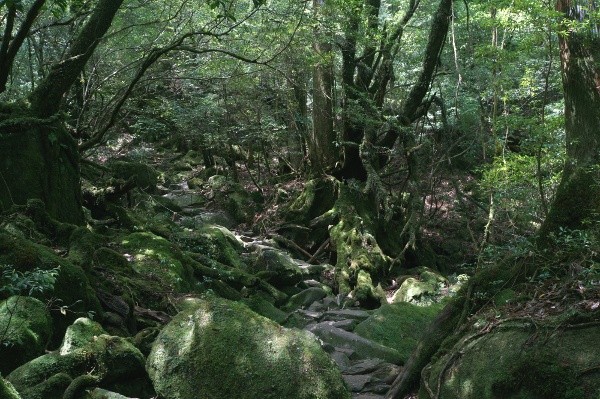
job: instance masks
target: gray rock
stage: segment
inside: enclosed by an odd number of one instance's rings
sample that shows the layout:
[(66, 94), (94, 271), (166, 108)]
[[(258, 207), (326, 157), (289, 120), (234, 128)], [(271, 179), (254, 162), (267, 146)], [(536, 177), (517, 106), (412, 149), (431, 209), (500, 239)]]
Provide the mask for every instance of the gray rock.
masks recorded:
[(339, 321), (349, 319), (361, 321), (365, 320), (371, 315), (367, 311), (358, 309), (344, 309), (340, 310), (332, 310), (325, 312), (322, 321)]
[(346, 319), (347, 320), (342, 320), (334, 322), (332, 322), (332, 325), (338, 328), (348, 331), (353, 331), (356, 326), (359, 322), (360, 321), (356, 320)]
[(344, 372), (346, 374), (356, 375), (357, 374), (365, 374), (370, 373), (378, 369), (381, 365), (386, 363), (380, 359), (366, 359), (361, 361), (360, 361), (347, 368)]
[(321, 302), (323, 301), (316, 301), (312, 303), (308, 308), (309, 311), (322, 312), (324, 312), (328, 310), (326, 306)]
[(321, 288), (316, 287), (312, 287), (304, 290), (297, 294), (292, 296), (289, 300), (285, 307), (288, 310), (293, 310), (301, 308), (305, 308), (309, 306), (315, 302), (320, 300), (325, 297), (326, 297), (327, 293)]
[(353, 392), (361, 392), (369, 382), (371, 377), (368, 375), (343, 375), (343, 378), (349, 389)]
[(330, 354), (332, 359), (333, 359), (342, 372), (343, 373), (345, 373), (345, 371), (350, 365), (350, 360), (348, 356), (345, 352), (336, 350), (335, 350)]

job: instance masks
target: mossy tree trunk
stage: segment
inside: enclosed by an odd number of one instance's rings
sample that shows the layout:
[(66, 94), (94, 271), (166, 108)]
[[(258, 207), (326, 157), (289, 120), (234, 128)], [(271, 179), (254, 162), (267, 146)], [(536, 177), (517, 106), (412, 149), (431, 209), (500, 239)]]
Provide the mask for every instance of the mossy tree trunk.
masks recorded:
[[(545, 242), (551, 233), (556, 232), (559, 228), (578, 229), (585, 227), (586, 222), (597, 221), (600, 208), (600, 37), (596, 31), (587, 27), (567, 29), (565, 22), (565, 33), (559, 35), (561, 67), (565, 104), (566, 158), (561, 181), (549, 213), (540, 231), (540, 239)], [(583, 18), (577, 8), (577, 0), (559, 0), (556, 4), (556, 10), (562, 13), (566, 21)]]
[(58, 220), (78, 224), (83, 223), (83, 213), (81, 207), (79, 156), (77, 146), (72, 137), (66, 132), (61, 119), (57, 114), (62, 106), (64, 97), (80, 74), (99, 42), (110, 27), (111, 23), (123, 0), (100, 0), (68, 51), (64, 59), (53, 66), (45, 79), (41, 81), (30, 97), (31, 107), (5, 107), (0, 115), (1, 132), (0, 137), (0, 210), (9, 208), (12, 204), (24, 204), (28, 199), (37, 198), (45, 202), (48, 212)]
[(385, 293), (378, 283), (386, 273), (391, 263), (390, 257), (386, 256), (378, 244), (376, 237), (377, 225), (380, 221), (371, 206), (371, 202), (365, 194), (354, 188), (340, 184), (339, 194), (332, 211), (339, 217), (339, 221), (329, 229), (331, 242), (337, 254), (336, 271), (336, 280), (339, 292), (344, 294), (348, 294), (366, 307), (376, 307), (385, 301)]

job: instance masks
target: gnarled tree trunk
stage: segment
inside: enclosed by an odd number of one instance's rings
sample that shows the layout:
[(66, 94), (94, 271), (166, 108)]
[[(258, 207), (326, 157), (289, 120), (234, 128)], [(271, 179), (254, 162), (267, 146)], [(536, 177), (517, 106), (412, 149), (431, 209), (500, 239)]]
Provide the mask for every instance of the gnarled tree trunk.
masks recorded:
[(79, 75), (101, 39), (109, 28), (116, 13), (124, 0), (100, 0), (68, 52), (65, 59), (53, 66), (49, 74), (37, 87), (30, 97), (31, 104), (30, 108), (13, 106), (3, 107), (0, 113), (0, 210), (8, 209), (12, 204), (24, 204), (28, 199), (35, 198), (43, 200), (50, 215), (61, 221), (77, 224), (83, 223), (83, 213), (81, 207), (79, 156), (76, 143), (64, 128), (61, 118), (57, 115), (64, 97)]

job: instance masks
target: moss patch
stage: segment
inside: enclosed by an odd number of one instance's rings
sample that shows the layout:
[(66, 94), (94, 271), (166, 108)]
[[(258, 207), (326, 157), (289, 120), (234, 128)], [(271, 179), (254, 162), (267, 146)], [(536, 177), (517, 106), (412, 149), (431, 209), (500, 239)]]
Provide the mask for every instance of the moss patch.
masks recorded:
[(184, 261), (182, 253), (171, 243), (165, 239), (149, 232), (140, 232), (128, 235), (121, 240), (121, 244), (123, 248), (132, 258), (132, 266), (135, 271), (146, 278), (157, 281), (162, 285), (164, 291), (189, 292), (195, 290), (196, 282), (193, 273), (193, 269)]
[(20, 296), (13, 296), (0, 304), (0, 360), (0, 373), (6, 374), (28, 361), (42, 354), (52, 334), (52, 320), (45, 304), (35, 298)]
[(91, 374), (98, 377), (101, 386), (108, 387), (121, 381), (128, 381), (144, 376), (144, 357), (133, 345), (123, 338), (106, 335), (98, 324), (86, 319), (79, 319), (68, 332), (65, 341), (59, 350), (36, 358), (13, 371), (7, 378), (22, 395), (27, 398), (50, 398), (62, 397), (62, 393), (66, 390), (71, 381), (82, 375)]
[(0, 375), (0, 398), (5, 399), (21, 399), (21, 397), (11, 383), (7, 381), (3, 378)]
[(187, 229), (175, 235), (175, 240), (180, 244), (182, 248), (188, 251), (205, 255), (223, 264), (237, 268), (243, 268), (245, 265), (240, 255), (243, 250), (243, 246), (237, 238), (227, 228), (215, 225), (205, 225), (192, 229)]
[[(502, 398), (527, 399), (573, 399), (596, 398), (600, 393), (600, 377), (597, 372), (585, 372), (597, 368), (600, 357), (600, 347), (595, 343), (600, 342), (600, 328), (592, 324), (575, 329), (557, 330), (554, 326), (535, 325), (517, 321), (508, 321), (497, 326), (486, 334), (477, 334), (475, 330), (466, 335), (446, 354), (437, 359), (427, 371), (425, 380), (431, 388), (437, 386), (437, 381), (442, 380), (440, 397), (451, 399), (498, 399)], [(426, 389), (422, 389), (423, 397), (428, 398), (425, 394)]]
[(40, 297), (46, 300), (52, 299), (55, 306), (51, 310), (51, 314), (54, 321), (54, 329), (53, 342), (59, 342), (67, 327), (77, 318), (90, 312), (100, 314), (102, 310), (94, 291), (90, 285), (87, 277), (82, 268), (73, 264), (67, 260), (58, 256), (48, 248), (17, 237), (12, 237), (0, 231), (0, 264), (12, 265), (17, 271), (29, 271), (39, 268), (43, 270), (49, 270), (59, 267), (59, 272), (53, 290), (45, 292)]
[(384, 304), (372, 314), (369, 318), (357, 325), (354, 332), (359, 335), (383, 345), (397, 350), (400, 354), (403, 362), (406, 362), (427, 328), (442, 308), (441, 304), (427, 307), (418, 306), (408, 303)]
[(385, 296), (381, 290), (377, 289), (375, 285), (388, 267), (390, 260), (383, 252), (375, 239), (374, 232), (377, 224), (374, 212), (367, 199), (360, 191), (341, 184), (338, 199), (334, 207), (334, 212), (340, 216), (340, 221), (330, 229), (330, 236), (337, 253), (336, 273), (340, 292), (347, 293), (352, 292), (354, 297), (364, 305), (385, 300)]

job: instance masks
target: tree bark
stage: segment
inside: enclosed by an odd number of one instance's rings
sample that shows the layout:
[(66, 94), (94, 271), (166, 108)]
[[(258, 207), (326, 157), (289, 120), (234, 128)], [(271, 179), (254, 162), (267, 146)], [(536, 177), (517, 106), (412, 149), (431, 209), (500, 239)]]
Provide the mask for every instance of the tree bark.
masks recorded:
[[(316, 27), (315, 32), (316, 41), (313, 46), (318, 60), (313, 68), (313, 126), (309, 150), (309, 156), (313, 172), (318, 174), (330, 170), (334, 167), (338, 157), (335, 145), (336, 135), (334, 128), (333, 97), (333, 68), (332, 47), (322, 32)], [(314, 13), (317, 17), (322, 11), (325, 0), (313, 0)]]
[[(561, 181), (548, 215), (539, 232), (541, 242), (547, 242), (551, 234), (557, 232), (559, 228), (576, 229), (584, 228), (586, 223), (597, 220), (600, 207), (600, 115), (600, 38), (594, 30), (580, 30), (576, 28), (568, 31), (565, 25), (565, 33), (559, 35), (560, 56), (565, 106), (566, 160)], [(566, 21), (581, 17), (576, 12), (577, 1), (559, 0), (556, 4), (556, 10), (562, 13)]]
[(111, 25), (113, 19), (124, 0), (100, 0), (86, 23), (69, 49), (64, 60), (54, 65), (47, 76), (38, 86), (31, 95), (30, 99), (32, 112), (39, 117), (48, 117), (59, 111), (64, 96), (69, 90), (85, 66), (100, 41)]

